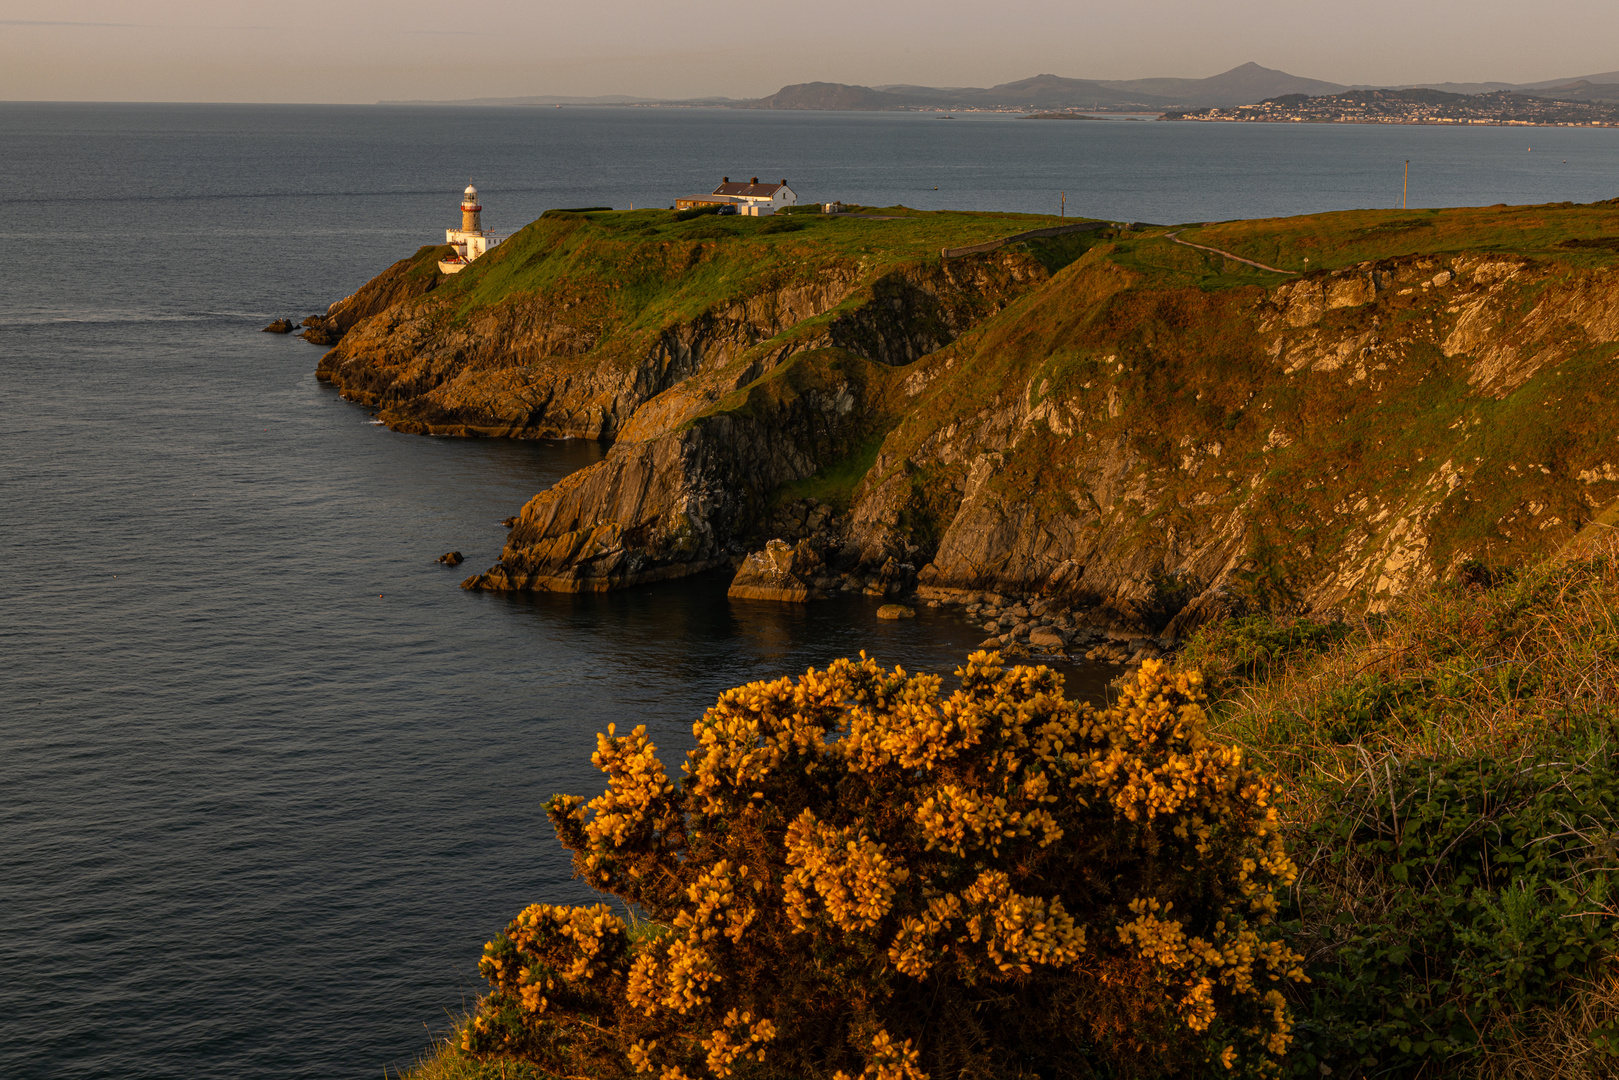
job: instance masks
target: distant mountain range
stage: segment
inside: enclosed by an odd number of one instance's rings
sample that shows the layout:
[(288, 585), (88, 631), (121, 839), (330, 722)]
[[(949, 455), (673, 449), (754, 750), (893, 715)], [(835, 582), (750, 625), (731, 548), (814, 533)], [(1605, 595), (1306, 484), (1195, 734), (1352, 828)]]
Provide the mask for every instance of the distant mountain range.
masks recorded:
[[(1299, 77), (1250, 63), (1206, 79), (1161, 78), (1118, 81), (1075, 79), (1046, 74), (989, 88), (938, 88), (908, 85), (875, 87), (814, 83), (786, 87), (769, 97), (745, 104), (752, 108), (821, 108), (890, 109), (943, 108), (984, 109), (1139, 108), (1152, 111), (1174, 107), (1176, 103), (1247, 103), (1282, 94), (1330, 95), (1347, 88), (1335, 84)], [(817, 101), (848, 101), (852, 104), (831, 106), (819, 105)]]
[(1057, 110), (1064, 109), (1166, 111), (1247, 105), (1286, 95), (1325, 96), (1361, 89), (1435, 89), (1451, 93), (1474, 94), (1510, 91), (1567, 100), (1619, 103), (1619, 71), (1527, 84), (1497, 82), (1408, 84), (1391, 87), (1349, 86), (1301, 77), (1250, 62), (1206, 79), (1158, 78), (1127, 80), (1086, 80), (1045, 74), (988, 88), (899, 85), (868, 86), (823, 82), (792, 84), (763, 99), (653, 99), (614, 95), (591, 97), (546, 96), (381, 103), (507, 106), (612, 105), (718, 106), (731, 108), (828, 111), (959, 110)]

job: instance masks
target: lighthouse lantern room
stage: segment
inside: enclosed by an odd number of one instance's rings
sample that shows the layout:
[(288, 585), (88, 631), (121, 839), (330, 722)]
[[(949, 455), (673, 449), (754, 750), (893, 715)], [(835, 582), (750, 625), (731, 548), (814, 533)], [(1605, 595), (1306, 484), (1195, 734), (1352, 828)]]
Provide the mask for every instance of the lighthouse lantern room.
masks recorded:
[(504, 240), (507, 236), (484, 232), (481, 223), (481, 206), (476, 188), (470, 182), (464, 192), (460, 207), (462, 216), (461, 229), (446, 229), (446, 243), (455, 248), (455, 253), (438, 264), (440, 271), (446, 273), (457, 273), (471, 262)]

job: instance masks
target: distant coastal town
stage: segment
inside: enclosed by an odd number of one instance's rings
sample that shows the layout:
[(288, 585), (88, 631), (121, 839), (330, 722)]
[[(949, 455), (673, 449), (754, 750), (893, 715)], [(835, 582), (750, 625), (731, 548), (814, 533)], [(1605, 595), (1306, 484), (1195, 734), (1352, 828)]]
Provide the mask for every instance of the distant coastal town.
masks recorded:
[(1232, 122), (1308, 122), (1596, 127), (1619, 126), (1619, 106), (1600, 101), (1568, 101), (1503, 91), (1477, 94), (1458, 94), (1429, 89), (1402, 90), (1357, 90), (1322, 96), (1299, 94), (1280, 95), (1254, 104), (1164, 113), (1161, 119)]

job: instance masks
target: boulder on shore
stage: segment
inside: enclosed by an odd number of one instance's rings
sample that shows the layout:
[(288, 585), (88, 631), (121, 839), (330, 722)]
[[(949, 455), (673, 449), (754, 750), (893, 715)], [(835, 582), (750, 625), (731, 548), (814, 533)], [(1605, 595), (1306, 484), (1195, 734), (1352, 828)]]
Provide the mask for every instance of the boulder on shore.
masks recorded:
[(749, 554), (738, 571), (728, 591), (728, 596), (735, 599), (772, 600), (790, 602), (803, 602), (822, 595), (799, 575), (801, 558), (795, 547), (780, 539), (772, 539), (763, 550)]
[(440, 556), (435, 562), (452, 567), (458, 566), (464, 561), (462, 553), (458, 551), (450, 551)]
[(270, 324), (262, 328), (262, 332), (278, 334), (287, 334), (292, 332), (294, 328), (294, 324), (290, 319), (284, 318), (273, 320)]
[(912, 618), (916, 616), (915, 610), (908, 606), (900, 604), (885, 604), (878, 608), (876, 614), (878, 619), (891, 620), (896, 620)]
[(1067, 644), (1066, 636), (1060, 631), (1049, 627), (1041, 627), (1031, 631), (1028, 636), (1029, 644), (1034, 647), (1060, 651), (1065, 649)]

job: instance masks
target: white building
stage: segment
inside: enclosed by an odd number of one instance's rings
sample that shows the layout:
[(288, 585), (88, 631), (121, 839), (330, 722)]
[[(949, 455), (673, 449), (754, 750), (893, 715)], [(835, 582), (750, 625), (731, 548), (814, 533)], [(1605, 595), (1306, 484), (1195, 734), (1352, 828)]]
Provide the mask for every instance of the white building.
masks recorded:
[(731, 182), (728, 177), (723, 177), (722, 182), (711, 194), (685, 197), (676, 200), (676, 209), (684, 209), (711, 205), (734, 206), (737, 214), (749, 216), (767, 216), (786, 206), (796, 205), (796, 196), (784, 178), (779, 184), (761, 183), (756, 176), (747, 182)]
[(481, 226), (481, 208), (476, 188), (469, 183), (464, 192), (460, 208), (462, 213), (462, 225), (460, 229), (447, 229), (446, 234), (446, 243), (454, 247), (457, 252), (449, 258), (439, 262), (438, 267), (441, 272), (449, 274), (457, 273), (472, 261), (503, 241), (507, 236), (484, 232)]

